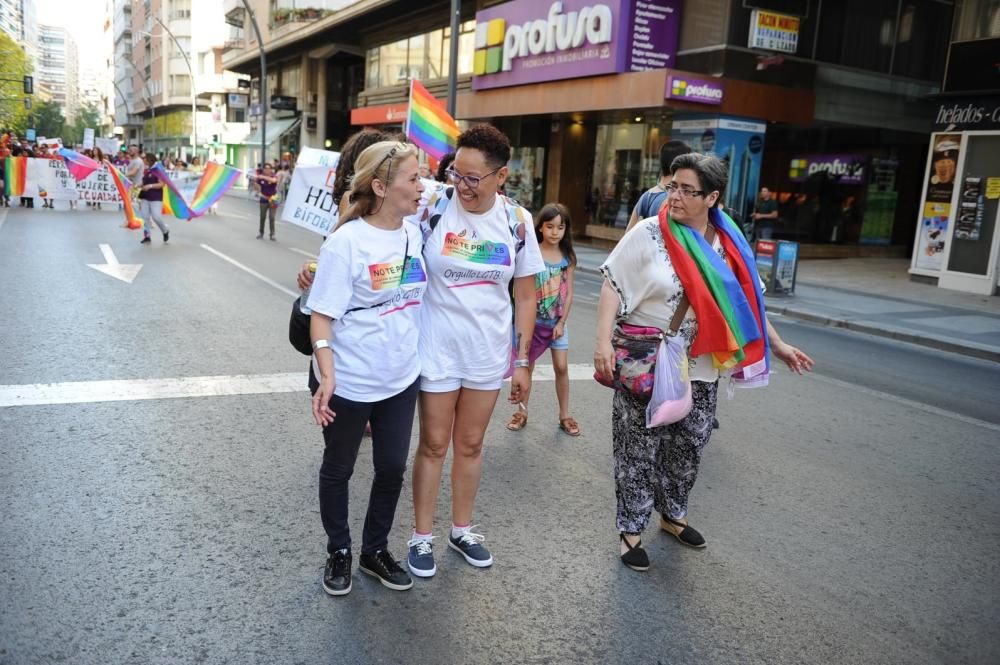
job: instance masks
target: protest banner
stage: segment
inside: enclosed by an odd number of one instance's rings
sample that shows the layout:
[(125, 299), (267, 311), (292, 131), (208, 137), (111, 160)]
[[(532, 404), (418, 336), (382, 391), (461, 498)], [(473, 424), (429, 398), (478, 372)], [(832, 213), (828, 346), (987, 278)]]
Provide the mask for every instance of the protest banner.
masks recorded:
[(324, 166), (335, 169), (339, 163), (340, 153), (336, 152), (307, 147), (303, 147), (300, 152), (296, 162), (296, 167), (303, 166)]
[(27, 167), (24, 196), (28, 196), (58, 200), (78, 200), (78, 193), (76, 187), (76, 181), (66, 167), (65, 161), (61, 158), (53, 159), (43, 159), (38, 158), (27, 160)]
[(93, 149), (95, 141), (95, 130), (92, 128), (85, 128), (83, 135), (83, 150)]
[(295, 169), (282, 213), (282, 220), (299, 226), (324, 236), (330, 233), (336, 224), (338, 218), (336, 205), (333, 200), (333, 184), (336, 171), (328, 166), (303, 166), (300, 161)]
[(95, 146), (101, 150), (110, 160), (120, 150), (121, 144), (120, 140), (115, 138), (103, 138), (97, 137), (95, 140)]
[(120, 202), (121, 198), (106, 164), (103, 168), (92, 173), (83, 180), (76, 183), (76, 188), (79, 195), (79, 199), (84, 201), (104, 203), (109, 202)]

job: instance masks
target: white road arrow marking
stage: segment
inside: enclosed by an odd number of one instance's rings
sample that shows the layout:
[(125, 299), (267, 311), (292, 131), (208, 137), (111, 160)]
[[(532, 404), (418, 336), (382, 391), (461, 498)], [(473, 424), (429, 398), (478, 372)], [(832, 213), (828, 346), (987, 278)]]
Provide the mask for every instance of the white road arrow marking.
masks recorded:
[(120, 264), (114, 254), (109, 244), (100, 244), (99, 247), (104, 257), (106, 264), (86, 264), (90, 267), (112, 277), (131, 284), (134, 280), (143, 265), (139, 264)]

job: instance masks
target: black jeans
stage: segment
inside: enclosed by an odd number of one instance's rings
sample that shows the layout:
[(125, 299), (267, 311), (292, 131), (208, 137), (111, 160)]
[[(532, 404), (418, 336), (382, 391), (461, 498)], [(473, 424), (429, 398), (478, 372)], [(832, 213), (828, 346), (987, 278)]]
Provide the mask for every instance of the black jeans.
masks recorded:
[(270, 224), (270, 236), (275, 236), (275, 226), (276, 208), (271, 206), (270, 203), (260, 203), (259, 235), (263, 236), (265, 228), (265, 220), (269, 218)]
[[(362, 539), (362, 553), (368, 554), (386, 548), (404, 478), (419, 385), (419, 379), (402, 392), (381, 401), (369, 403), (350, 401), (334, 394), (329, 406), (336, 414), (335, 421), (323, 429), (325, 447), (319, 475), (319, 494), (321, 519), (328, 538), (328, 554), (343, 548), (352, 548), (348, 521), (349, 483), (367, 423), (371, 422), (374, 474)], [(319, 384), (310, 371), (310, 389), (314, 394)]]

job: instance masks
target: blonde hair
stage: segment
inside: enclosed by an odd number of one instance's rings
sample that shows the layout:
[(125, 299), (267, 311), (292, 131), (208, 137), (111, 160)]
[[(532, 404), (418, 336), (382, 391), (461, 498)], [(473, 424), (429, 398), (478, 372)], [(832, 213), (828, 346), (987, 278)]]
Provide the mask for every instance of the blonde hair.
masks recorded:
[(341, 223), (357, 218), (372, 214), (380, 208), (381, 202), (373, 189), (372, 183), (376, 178), (388, 186), (394, 174), (398, 174), (401, 164), (410, 157), (417, 157), (417, 152), (414, 146), (394, 141), (383, 141), (374, 144), (362, 151), (355, 163), (355, 169), (348, 194), (349, 205), (341, 219)]

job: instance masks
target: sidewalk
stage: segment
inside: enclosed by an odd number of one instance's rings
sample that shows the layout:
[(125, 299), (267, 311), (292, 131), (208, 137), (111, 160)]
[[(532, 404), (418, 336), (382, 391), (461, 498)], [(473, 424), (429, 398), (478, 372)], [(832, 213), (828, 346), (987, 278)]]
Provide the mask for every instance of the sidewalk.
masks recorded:
[[(980, 296), (941, 289), (933, 285), (909, 281), (909, 259), (831, 259), (800, 261), (794, 297), (767, 297), (767, 311), (794, 318), (894, 339), (993, 361), (1000, 362), (1000, 297)], [(578, 244), (575, 248), (580, 271), (596, 274), (608, 251)]]

